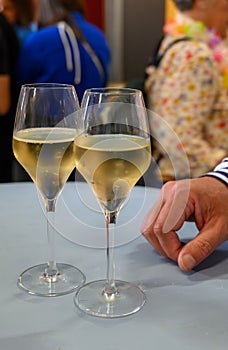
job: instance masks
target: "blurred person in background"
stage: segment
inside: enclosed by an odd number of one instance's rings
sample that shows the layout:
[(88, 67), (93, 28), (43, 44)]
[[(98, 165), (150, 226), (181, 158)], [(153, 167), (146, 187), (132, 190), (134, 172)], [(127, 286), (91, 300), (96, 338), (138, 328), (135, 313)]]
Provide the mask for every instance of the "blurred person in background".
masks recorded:
[(29, 36), (22, 48), (18, 62), (17, 69), (17, 79), (20, 85), (27, 83), (51, 82), (60, 83), (66, 83), (74, 85), (80, 102), (85, 90), (92, 87), (102, 87), (106, 86), (108, 79), (108, 73), (110, 58), (110, 53), (104, 33), (100, 29), (86, 21), (84, 16), (83, 1), (79, 0), (39, 0), (37, 13), (39, 30)]
[(2, 169), (0, 173), (0, 182), (11, 182), (13, 178), (12, 169), (14, 157), (12, 149), (12, 136), (16, 105), (18, 96), (15, 87), (15, 67), (19, 52), (20, 44), (15, 30), (11, 23), (6, 18), (3, 14), (3, 5), (2, 0), (0, 0), (0, 151), (0, 162)]
[[(7, 39), (7, 35), (3, 35), (7, 43), (8, 49), (2, 55), (0, 60), (6, 60), (8, 66), (7, 70), (11, 70), (10, 85), (10, 90), (8, 94), (10, 97), (10, 109), (4, 119), (4, 123), (8, 125), (1, 128), (5, 135), (1, 138), (5, 145), (5, 157), (7, 157), (7, 161), (4, 161), (7, 177), (2, 180), (7, 181), (16, 181), (20, 179), (17, 175), (21, 170), (21, 165), (17, 162), (12, 153), (12, 132), (16, 106), (19, 90), (16, 76), (15, 75), (15, 64), (18, 58), (19, 50), (22, 46), (24, 42), (31, 33), (37, 29), (36, 22), (36, 5), (37, 0), (1, 0), (2, 8), (2, 14), (8, 23), (8, 27), (7, 32), (11, 33), (11, 40)], [(6, 95), (7, 89), (3, 86), (5, 85), (0, 83), (0, 89), (2, 88)], [(26, 173), (23, 179), (30, 182), (30, 180)], [(2, 94), (2, 98), (6, 104), (7, 99)], [(14, 36), (16, 32), (17, 38)], [(11, 58), (8, 58), (10, 54)]]
[[(168, 48), (154, 76), (153, 69), (146, 82), (146, 86), (149, 106), (160, 118), (151, 123), (152, 133), (159, 142), (155, 142), (155, 156), (160, 159), (158, 164), (163, 182), (164, 181), (189, 177), (188, 170), (183, 162), (174, 162), (179, 165), (174, 167), (171, 161), (176, 160), (180, 149), (186, 153), (190, 168), (190, 177), (196, 177), (211, 170), (227, 155), (228, 149), (228, 48), (224, 41), (227, 35), (228, 23), (228, 0), (172, 0), (177, 8), (177, 14), (175, 18), (167, 22), (164, 28), (165, 35), (159, 50), (160, 55)], [(175, 132), (178, 137), (174, 143), (172, 140), (172, 134), (167, 125)], [(176, 39), (180, 41), (169, 47)]]
[(15, 27), (20, 43), (23, 44), (29, 34), (37, 29), (36, 18), (35, 8), (35, 4), (34, 0), (2, 0), (3, 6), (3, 13), (10, 23)]

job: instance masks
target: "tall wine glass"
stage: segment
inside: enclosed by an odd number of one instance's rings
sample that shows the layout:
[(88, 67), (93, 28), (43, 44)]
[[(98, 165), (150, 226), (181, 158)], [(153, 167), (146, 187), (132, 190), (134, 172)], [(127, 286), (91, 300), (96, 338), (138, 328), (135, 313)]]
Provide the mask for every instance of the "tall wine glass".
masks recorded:
[(56, 263), (54, 249), (54, 240), (55, 236), (54, 227), (54, 221), (56, 201), (62, 190), (69, 176), (75, 167), (73, 152), (73, 144), (77, 128), (77, 122), (79, 107), (77, 96), (74, 87), (70, 85), (60, 84), (30, 84), (22, 86), (18, 102), (13, 133), (13, 150), (15, 157), (24, 168), (30, 176), (37, 188), (45, 205), (47, 220), (47, 229), (49, 258), (48, 262), (28, 268), (19, 276), (18, 281), (19, 286), (31, 294), (43, 296), (54, 296), (63, 295), (74, 291), (85, 282), (85, 276), (78, 268), (64, 263)]
[(114, 262), (114, 229), (118, 215), (130, 192), (136, 183), (149, 167), (151, 159), (150, 137), (146, 111), (141, 92), (137, 90), (124, 88), (107, 88), (99, 89), (93, 88), (85, 92), (82, 103), (83, 132), (76, 137), (74, 144), (76, 167), (91, 187), (105, 216), (107, 241), (106, 255), (107, 265), (106, 278), (88, 283), (79, 288), (74, 298), (75, 305), (81, 310), (91, 315), (110, 318), (126, 316), (136, 312), (144, 305), (145, 299), (144, 292), (136, 285), (123, 281), (115, 279)]

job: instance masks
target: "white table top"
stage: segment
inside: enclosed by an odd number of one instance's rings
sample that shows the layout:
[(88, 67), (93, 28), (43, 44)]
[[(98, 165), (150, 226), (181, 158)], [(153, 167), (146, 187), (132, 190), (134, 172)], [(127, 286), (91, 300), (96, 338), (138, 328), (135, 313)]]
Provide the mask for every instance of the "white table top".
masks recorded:
[[(59, 297), (48, 298), (29, 295), (17, 287), (17, 278), (20, 273), (30, 266), (47, 261), (47, 252), (46, 223), (40, 201), (33, 183), (0, 184), (0, 231), (1, 235), (0, 256), (0, 350), (88, 350), (93, 349), (108, 350), (121, 349), (192, 350), (226, 350), (228, 345), (228, 245), (224, 244), (193, 272), (183, 273), (175, 264), (159, 256), (144, 238), (138, 233), (141, 221), (152, 202), (158, 194), (159, 189), (136, 187), (119, 217), (117, 233), (117, 247), (115, 251), (116, 277), (140, 285), (145, 292), (147, 300), (142, 310), (131, 316), (114, 319), (103, 319), (83, 314), (73, 304), (74, 293)], [(56, 239), (56, 260), (76, 265), (85, 273), (88, 281), (105, 278), (105, 250), (101, 247), (105, 245), (104, 219), (87, 184), (68, 182), (65, 187), (57, 205), (57, 227), (59, 232)], [(196, 233), (194, 224), (186, 224), (180, 234), (187, 239)]]

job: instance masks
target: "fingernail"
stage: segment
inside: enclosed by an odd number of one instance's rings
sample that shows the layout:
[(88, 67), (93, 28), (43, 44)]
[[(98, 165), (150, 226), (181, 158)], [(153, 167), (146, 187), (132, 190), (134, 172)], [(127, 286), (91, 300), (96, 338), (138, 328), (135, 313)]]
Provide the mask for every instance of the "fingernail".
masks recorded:
[(191, 255), (187, 253), (188, 254), (183, 255), (182, 257), (182, 261), (183, 269), (186, 271), (190, 270), (196, 265), (196, 261), (195, 260)]

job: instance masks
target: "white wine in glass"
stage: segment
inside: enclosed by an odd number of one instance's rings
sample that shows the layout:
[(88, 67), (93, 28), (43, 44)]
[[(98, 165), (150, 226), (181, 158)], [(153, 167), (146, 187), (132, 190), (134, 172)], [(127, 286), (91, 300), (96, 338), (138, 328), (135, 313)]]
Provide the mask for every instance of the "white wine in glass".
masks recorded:
[(43, 263), (29, 268), (22, 273), (18, 279), (19, 286), (31, 294), (43, 296), (57, 296), (66, 294), (74, 291), (85, 282), (85, 276), (79, 269), (71, 265), (63, 263), (56, 263), (55, 256), (55, 232), (54, 225), (56, 202), (69, 176), (75, 168), (73, 149), (73, 145), (77, 130), (77, 121), (80, 108), (74, 87), (70, 85), (58, 84), (41, 83), (39, 84), (28, 84), (22, 86), (18, 102), (13, 133), (13, 151), (16, 159), (24, 168), (30, 176), (37, 188), (45, 205), (47, 220), (47, 228), (49, 259), (47, 263)]
[(90, 282), (80, 287), (75, 296), (74, 302), (79, 309), (91, 315), (112, 318), (126, 316), (136, 312), (141, 309), (145, 302), (144, 292), (137, 286), (128, 282), (115, 279), (114, 262), (113, 254), (114, 250), (114, 229), (118, 215), (132, 189), (149, 167), (151, 160), (150, 135), (147, 114), (141, 92), (137, 90), (124, 88), (108, 88), (98, 89), (94, 88), (86, 91), (83, 98), (81, 107), (82, 111), (81, 115), (83, 119), (83, 132), (77, 135), (74, 144), (75, 163), (77, 169), (91, 187), (105, 216), (107, 241), (106, 256), (107, 266), (105, 279)]

